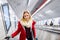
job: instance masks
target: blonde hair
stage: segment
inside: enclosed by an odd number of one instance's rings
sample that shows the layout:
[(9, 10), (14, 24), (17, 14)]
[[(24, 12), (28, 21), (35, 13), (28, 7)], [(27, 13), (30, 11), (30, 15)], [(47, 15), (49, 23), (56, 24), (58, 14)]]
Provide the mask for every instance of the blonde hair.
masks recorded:
[(29, 20), (31, 20), (32, 19), (29, 11), (25, 11), (24, 10), (23, 15), (21, 20), (24, 22), (27, 20), (24, 18), (24, 14), (27, 13), (29, 14)]

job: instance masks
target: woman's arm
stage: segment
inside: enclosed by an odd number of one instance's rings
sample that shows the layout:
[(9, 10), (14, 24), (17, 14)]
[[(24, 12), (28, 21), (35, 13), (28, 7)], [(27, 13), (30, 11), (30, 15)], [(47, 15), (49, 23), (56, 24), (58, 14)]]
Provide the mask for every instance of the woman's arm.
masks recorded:
[(33, 20), (32, 27), (34, 38), (36, 38), (36, 34), (35, 27), (36, 22), (34, 21)]
[(13, 39), (21, 30), (22, 24), (21, 26), (20, 22), (18, 22), (18, 28), (11, 36)]

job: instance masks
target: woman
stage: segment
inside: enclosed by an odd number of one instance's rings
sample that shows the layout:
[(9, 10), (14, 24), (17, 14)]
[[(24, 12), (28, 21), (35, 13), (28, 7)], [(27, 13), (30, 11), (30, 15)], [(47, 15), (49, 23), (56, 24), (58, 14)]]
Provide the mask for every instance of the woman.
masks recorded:
[[(18, 29), (10, 36), (13, 38), (19, 33), (20, 33), (20, 37), (19, 40), (27, 40), (25, 39), (29, 40), (33, 40), (34, 37), (34, 40), (35, 40), (36, 37), (35, 28), (34, 26), (36, 22), (33, 20), (32, 20), (31, 16), (28, 11), (24, 11), (22, 19), (19, 21), (18, 22)], [(10, 37), (5, 37), (8, 38)]]

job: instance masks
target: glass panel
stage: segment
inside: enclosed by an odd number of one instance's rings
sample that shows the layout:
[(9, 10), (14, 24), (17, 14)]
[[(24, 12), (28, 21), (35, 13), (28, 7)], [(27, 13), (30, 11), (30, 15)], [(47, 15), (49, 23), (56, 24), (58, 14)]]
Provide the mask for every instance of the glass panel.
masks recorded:
[(6, 4), (2, 5), (2, 6), (4, 17), (6, 28), (7, 32), (9, 29), (11, 24), (10, 21), (10, 16), (9, 11), (8, 4)]

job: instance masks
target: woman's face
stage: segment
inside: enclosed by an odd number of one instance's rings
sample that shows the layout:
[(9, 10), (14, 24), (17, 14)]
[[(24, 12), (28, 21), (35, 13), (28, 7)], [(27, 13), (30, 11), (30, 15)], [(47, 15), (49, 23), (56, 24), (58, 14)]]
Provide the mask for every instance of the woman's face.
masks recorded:
[(26, 13), (22, 16), (24, 16), (24, 19), (28, 21), (30, 16), (29, 13)]

